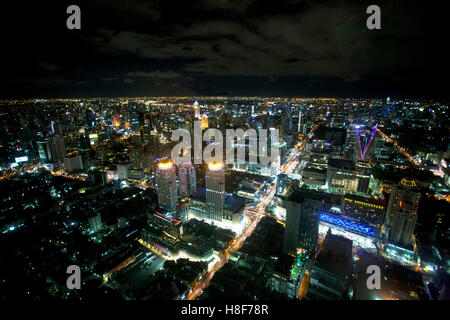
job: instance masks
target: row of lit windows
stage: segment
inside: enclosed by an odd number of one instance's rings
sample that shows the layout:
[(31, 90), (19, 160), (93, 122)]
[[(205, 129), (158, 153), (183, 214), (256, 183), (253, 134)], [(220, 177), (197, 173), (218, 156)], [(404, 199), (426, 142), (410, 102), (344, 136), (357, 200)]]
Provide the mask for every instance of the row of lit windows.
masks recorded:
[(357, 204), (363, 205), (369, 207), (379, 209), (384, 209), (384, 206), (378, 205), (373, 204), (356, 200), (348, 199), (349, 198), (344, 198), (344, 200), (349, 202), (353, 202)]

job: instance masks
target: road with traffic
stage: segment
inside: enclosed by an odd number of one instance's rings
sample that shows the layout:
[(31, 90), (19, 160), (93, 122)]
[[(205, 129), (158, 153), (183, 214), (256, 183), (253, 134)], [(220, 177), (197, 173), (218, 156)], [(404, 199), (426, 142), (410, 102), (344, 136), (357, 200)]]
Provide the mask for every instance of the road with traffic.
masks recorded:
[[(272, 200), (275, 194), (277, 183), (274, 183), (270, 188), (266, 196), (261, 198), (258, 205), (254, 207), (247, 208), (245, 212), (246, 215), (249, 220), (249, 224), (244, 229), (225, 250), (221, 255), (219, 260), (213, 265), (206, 275), (196, 283), (189, 291), (186, 300), (195, 300), (202, 294), (204, 289), (209, 286), (211, 280), (216, 272), (220, 270), (228, 261), (231, 252), (236, 252), (242, 247), (245, 241), (254, 231), (260, 220), (265, 214), (266, 207)], [(281, 171), (288, 174), (293, 173), (298, 164), (298, 159), (301, 153), (304, 149), (309, 139), (311, 139), (319, 124), (315, 124), (306, 138), (296, 145), (294, 150), (289, 157), (286, 162), (281, 168)]]

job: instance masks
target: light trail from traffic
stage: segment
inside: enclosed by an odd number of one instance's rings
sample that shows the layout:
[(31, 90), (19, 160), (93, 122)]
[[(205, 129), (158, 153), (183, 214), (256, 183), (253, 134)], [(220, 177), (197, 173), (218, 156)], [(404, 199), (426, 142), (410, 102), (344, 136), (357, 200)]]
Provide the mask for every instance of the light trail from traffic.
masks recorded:
[(403, 155), (413, 164), (418, 167), (422, 169), (421, 166), (420, 162), (413, 158), (412, 155), (411, 155), (394, 140), (389, 137), (379, 129), (377, 127), (377, 132), (387, 141), (395, 146), (399, 152)]
[[(398, 143), (394, 140), (389, 137), (381, 131), (378, 128), (377, 130), (384, 139), (388, 142), (394, 145), (400, 153), (406, 157), (416, 168), (423, 170), (426, 170), (422, 166), (420, 162), (413, 158), (405, 149), (398, 145)], [(440, 200), (444, 200), (448, 202), (450, 202), (450, 195), (441, 196), (439, 195), (433, 195), (436, 199)], [(438, 176), (440, 175), (435, 172), (433, 172), (434, 175)]]

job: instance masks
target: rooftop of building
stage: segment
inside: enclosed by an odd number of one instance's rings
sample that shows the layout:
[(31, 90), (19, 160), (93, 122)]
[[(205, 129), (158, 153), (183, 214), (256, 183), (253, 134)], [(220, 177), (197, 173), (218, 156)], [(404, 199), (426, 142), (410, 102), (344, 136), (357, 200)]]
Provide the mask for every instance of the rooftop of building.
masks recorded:
[(321, 201), (325, 198), (322, 192), (311, 189), (301, 188), (295, 188), (291, 193), (285, 196), (283, 195), (278, 196), (283, 200), (291, 201), (292, 202), (301, 203), (306, 199), (316, 200)]
[(356, 167), (355, 166), (354, 162), (350, 160), (338, 159), (329, 159), (328, 162), (328, 166), (331, 167), (340, 168), (345, 169), (352, 170)]
[(387, 204), (385, 200), (374, 198), (370, 198), (362, 196), (349, 194), (345, 194), (344, 196), (344, 200), (347, 199), (349, 199), (363, 202), (377, 205), (386, 206)]
[(348, 276), (351, 271), (352, 257), (352, 241), (348, 239), (341, 236), (335, 235), (328, 233), (325, 239), (323, 246), (320, 250), (314, 266), (314, 267), (318, 267), (331, 273), (344, 278)]
[(293, 256), (284, 254), (279, 257), (274, 266), (274, 271), (280, 274), (285, 276), (289, 276), (291, 268), (295, 259)]
[[(230, 211), (234, 213), (237, 213), (244, 209), (245, 205), (245, 202), (238, 198), (231, 195), (225, 194), (224, 210)], [(206, 189), (202, 188), (197, 188), (196, 192), (195, 192), (191, 195), (191, 199), (203, 202), (206, 202)]]
[(307, 172), (311, 172), (323, 174), (326, 174), (326, 168), (318, 168), (317, 166), (313, 167), (313, 166), (308, 165), (304, 168), (303, 173)]

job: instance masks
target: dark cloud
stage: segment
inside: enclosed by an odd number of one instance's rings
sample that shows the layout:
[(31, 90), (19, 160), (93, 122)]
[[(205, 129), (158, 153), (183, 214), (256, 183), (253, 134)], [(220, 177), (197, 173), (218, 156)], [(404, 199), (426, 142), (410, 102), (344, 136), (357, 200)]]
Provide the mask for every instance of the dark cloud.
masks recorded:
[(70, 31), (65, 28), (67, 2), (30, 4), (25, 11), (18, 5), (8, 9), (6, 19), (2, 20), (2, 37), (6, 46), (6, 57), (2, 62), (4, 97), (26, 96), (129, 95), (241, 94), (246, 95), (317, 95), (374, 96), (386, 94), (412, 96), (417, 95), (443, 97), (447, 95), (442, 79), (449, 69), (442, 39), (447, 35), (443, 11), (434, 4), (415, 3), (410, 1), (378, 1), (382, 11), (382, 30), (369, 31), (365, 26), (367, 6), (372, 3), (361, 1), (258, 1), (254, 0), (138, 1), (115, 2), (103, 0), (79, 1), (82, 13), (82, 31)]

